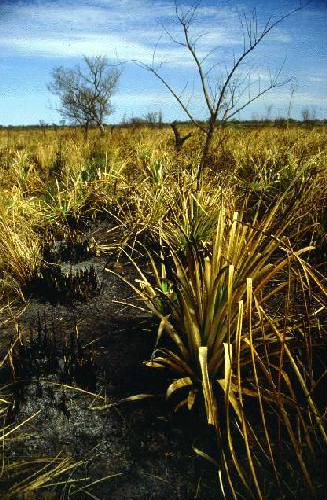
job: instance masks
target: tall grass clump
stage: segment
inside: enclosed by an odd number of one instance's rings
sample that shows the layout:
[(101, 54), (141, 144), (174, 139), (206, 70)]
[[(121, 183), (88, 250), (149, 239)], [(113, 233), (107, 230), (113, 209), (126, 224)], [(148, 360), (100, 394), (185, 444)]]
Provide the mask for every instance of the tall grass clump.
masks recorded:
[(34, 225), (40, 216), (39, 208), (30, 201), (26, 201), (19, 191), (12, 190), (10, 194), (10, 199), (3, 194), (2, 203), (0, 207), (0, 290), (4, 293), (14, 294), (23, 297), (23, 287), (31, 278), (35, 273), (41, 261), (41, 243), (40, 236), (35, 229)]
[[(307, 368), (306, 342), (312, 318), (308, 317), (307, 329), (304, 329), (295, 311), (292, 291), (296, 285), (308, 290), (311, 278), (320, 292), (326, 294), (326, 290), (318, 281), (314, 272), (302, 258), (312, 247), (306, 247), (295, 251), (283, 235), (287, 223), (283, 224), (273, 236), (270, 231), (277, 208), (260, 221), (252, 224), (242, 222), (241, 214), (227, 210), (222, 202), (216, 225), (215, 234), (205, 249), (199, 247), (196, 241), (189, 241), (183, 252), (176, 251), (162, 230), (162, 254), (157, 257), (149, 254), (155, 278), (155, 285), (139, 268), (140, 278), (137, 285), (131, 285), (147, 307), (160, 321), (156, 348), (148, 365), (152, 367), (169, 369), (173, 378), (167, 390), (167, 397), (182, 394), (178, 407), (186, 405), (190, 410), (197, 401), (204, 403), (207, 424), (215, 430), (217, 445), (217, 460), (222, 494), (237, 499), (242, 487), (250, 497), (265, 499), (265, 484), (259, 471), (268, 468), (275, 485), (281, 493), (284, 484), (283, 461), (295, 460), (312, 496), (314, 491), (310, 465), (314, 452), (314, 443), (318, 434), (326, 445), (327, 437), (320, 410), (312, 398), (313, 378)], [(281, 449), (284, 439), (289, 445), (289, 455), (281, 458)]]

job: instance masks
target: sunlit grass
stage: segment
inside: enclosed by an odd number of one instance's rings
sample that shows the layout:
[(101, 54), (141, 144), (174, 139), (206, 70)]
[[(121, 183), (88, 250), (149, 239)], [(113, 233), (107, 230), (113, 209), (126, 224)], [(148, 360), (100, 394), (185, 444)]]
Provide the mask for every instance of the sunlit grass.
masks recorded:
[[(111, 128), (103, 138), (93, 129), (87, 142), (80, 129), (0, 130), (0, 296), (3, 304), (26, 301), (23, 290), (42, 265), (45, 241), (83, 232), (87, 224), (105, 224), (98, 251), (119, 250), (117, 258), (130, 253), (139, 273), (139, 281), (131, 284), (143, 304), (159, 321), (157, 347), (148, 363), (152, 367), (167, 367), (171, 374), (167, 384), (167, 397), (175, 399), (177, 407), (203, 407), (207, 425), (215, 430), (217, 454), (215, 458), (221, 481), (221, 491), (236, 497), (240, 485), (256, 498), (265, 498), (265, 487), (261, 472), (268, 469), (273, 487), (283, 489), (284, 481), (279, 451), (284, 439), (311, 493), (315, 488), (312, 468), (317, 442), (326, 443), (326, 431), (321, 409), (313, 397), (317, 382), (314, 364), (315, 330), (324, 335), (326, 305), (326, 279), (324, 263), (326, 240), (325, 206), (327, 202), (326, 131), (324, 127), (279, 129), (271, 127), (251, 129), (232, 127), (217, 129), (207, 169), (199, 186), (196, 177), (200, 154), (201, 137), (194, 133), (179, 152), (175, 152), (171, 129)], [(8, 499), (26, 491), (35, 492), (74, 465), (60, 459), (44, 464), (36, 475), (22, 480), (8, 491)], [(134, 261), (135, 251), (143, 257), (142, 265)], [(4, 413), (8, 403), (5, 397), (1, 403)], [(147, 258), (147, 273), (142, 267)]]
[[(147, 366), (158, 368), (167, 367), (175, 377), (167, 390), (167, 398), (179, 390), (183, 396), (177, 407), (185, 405), (191, 410), (197, 397), (204, 401), (208, 424), (216, 429), (220, 469), (224, 483), (222, 491), (228, 487), (235, 498), (232, 466), (250, 495), (255, 490), (254, 497), (263, 498), (260, 480), (258, 452), (269, 462), (280, 485), (281, 471), (277, 470), (274, 454), (275, 441), (267, 423), (271, 412), (276, 414), (293, 447), (294, 454), (310, 489), (313, 490), (310, 474), (303, 458), (303, 447), (308, 445), (313, 452), (311, 427), (313, 418), (315, 431), (319, 432), (326, 444), (327, 438), (322, 422), (322, 416), (310, 395), (310, 389), (307, 385), (308, 373), (296, 353), (306, 346), (305, 339), (310, 333), (310, 317), (300, 336), (297, 315), (292, 314), (292, 304), (295, 299), (291, 290), (297, 280), (305, 287), (310, 286), (306, 278), (311, 277), (316, 285), (318, 281), (314, 271), (310, 269), (302, 258), (312, 247), (303, 248), (295, 252), (283, 236), (287, 223), (282, 223), (276, 235), (270, 235), (277, 209), (270, 213), (258, 224), (243, 224), (238, 212), (230, 213), (221, 205), (214, 237), (204, 250), (199, 248), (197, 240), (190, 240), (182, 254), (178, 253), (165, 237), (163, 228), (162, 240), (166, 257), (160, 265), (149, 253), (156, 281), (154, 286), (138, 266), (140, 278), (132, 287), (148, 308), (160, 321), (156, 348)], [(254, 418), (248, 411), (248, 399), (256, 400), (257, 412)], [(271, 310), (271, 304), (283, 297), (284, 304), (279, 313)], [(234, 445), (236, 426), (243, 444)], [(161, 340), (167, 334), (174, 347)], [(299, 402), (303, 396), (307, 399), (307, 407)], [(297, 214), (290, 211), (288, 224)], [(296, 421), (299, 427), (296, 432), (292, 429)]]

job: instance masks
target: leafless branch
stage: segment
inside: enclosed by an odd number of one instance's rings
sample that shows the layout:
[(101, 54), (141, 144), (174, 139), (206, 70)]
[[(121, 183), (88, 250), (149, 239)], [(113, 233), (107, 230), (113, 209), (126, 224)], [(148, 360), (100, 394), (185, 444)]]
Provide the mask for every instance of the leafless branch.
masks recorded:
[(173, 89), (169, 84), (160, 74), (154, 67), (143, 63), (141, 63), (138, 61), (134, 61), (136, 64), (150, 72), (154, 74), (162, 83), (173, 96), (187, 115), (193, 124), (195, 125), (204, 132), (206, 132), (206, 128), (199, 122), (196, 120), (190, 112), (188, 108), (184, 103), (181, 98)]
[[(192, 40), (191, 33), (191, 26), (195, 21), (200, 1), (196, 2), (192, 7), (185, 11), (179, 8), (176, 0), (174, 0), (176, 18), (183, 34), (183, 41), (178, 40), (170, 31), (164, 28), (166, 34), (173, 43), (183, 47), (191, 54), (196, 71), (205, 105), (209, 112), (209, 119), (205, 125), (196, 119), (190, 111), (189, 106), (160, 73), (154, 64), (150, 65), (139, 63), (142, 67), (154, 74), (176, 100), (193, 124), (205, 133), (205, 143), (203, 147), (201, 162), (199, 168), (199, 177), (205, 166), (217, 121), (227, 121), (249, 105), (272, 89), (287, 84), (290, 80), (279, 81), (282, 66), (274, 77), (270, 76), (269, 84), (263, 88), (260, 76), (255, 80), (258, 87), (254, 95), (250, 92), (254, 84), (251, 80), (251, 71), (243, 78), (239, 78), (240, 69), (244, 62), (248, 60), (250, 55), (265, 38), (283, 21), (303, 8), (303, 4), (276, 19), (269, 17), (260, 30), (257, 13), (255, 8), (249, 15), (245, 14), (239, 15), (242, 31), (243, 49), (240, 55), (233, 54), (231, 67), (226, 70), (226, 75), (218, 75), (214, 87), (212, 87), (212, 71), (220, 65), (216, 61), (207, 69), (205, 64), (213, 53), (217, 50), (217, 46), (201, 58), (197, 49), (196, 44), (203, 34)], [(249, 94), (247, 100), (242, 101), (247, 90)]]
[(268, 86), (263, 90), (259, 92), (253, 97), (245, 102), (243, 105), (236, 109), (234, 109), (232, 113), (225, 117), (225, 121), (227, 121), (241, 111), (250, 104), (261, 97), (269, 91), (275, 88), (281, 87), (287, 85), (291, 80), (292, 79), (288, 79), (278, 83), (273, 83)]

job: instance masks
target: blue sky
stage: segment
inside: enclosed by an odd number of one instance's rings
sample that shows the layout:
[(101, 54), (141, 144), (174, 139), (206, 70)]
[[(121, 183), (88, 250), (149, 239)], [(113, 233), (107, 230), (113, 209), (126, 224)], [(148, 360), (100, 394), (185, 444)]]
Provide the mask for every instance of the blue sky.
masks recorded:
[[(122, 117), (143, 116), (149, 112), (162, 110), (164, 120), (182, 119), (186, 117), (168, 92), (156, 78), (133, 62), (151, 63), (155, 46), (155, 63), (161, 64), (160, 72), (177, 92), (183, 91), (183, 97), (194, 114), (201, 119), (207, 116), (193, 62), (184, 47), (172, 43), (162, 25), (178, 40), (182, 40), (182, 34), (175, 17), (173, 0), (0, 0), (0, 125), (32, 124), (43, 120), (49, 123), (58, 123), (61, 117), (56, 110), (58, 101), (47, 89), (53, 67), (61, 65), (69, 68), (80, 62), (83, 55), (105, 55), (114, 62), (123, 61), (123, 71), (113, 102), (116, 112), (107, 120), (112, 123), (121, 121)], [(327, 118), (327, 0), (313, 0), (310, 4), (278, 25), (258, 48), (245, 65), (240, 67), (239, 78), (245, 77), (249, 70), (254, 90), (259, 77), (262, 87), (269, 82), (269, 70), (272, 74), (283, 64), (282, 80), (293, 76), (294, 91), (292, 109), (292, 117), (299, 118), (303, 109), (307, 108), (319, 118)], [(242, 49), (242, 41), (239, 12), (249, 12), (256, 7), (260, 24), (270, 15), (278, 16), (297, 6), (298, 0), (203, 0), (198, 7), (196, 20), (190, 30), (193, 40), (200, 36), (196, 46), (199, 57), (203, 57), (214, 48), (216, 49), (206, 61), (209, 66), (216, 64), (212, 74), (212, 85), (218, 81), (232, 62), (233, 54), (238, 55)], [(266, 116), (269, 109), (272, 117), (286, 115), (290, 100), (290, 84), (272, 91), (240, 113), (242, 119)], [(184, 10), (189, 6), (188, 0), (180, 0), (179, 5)]]

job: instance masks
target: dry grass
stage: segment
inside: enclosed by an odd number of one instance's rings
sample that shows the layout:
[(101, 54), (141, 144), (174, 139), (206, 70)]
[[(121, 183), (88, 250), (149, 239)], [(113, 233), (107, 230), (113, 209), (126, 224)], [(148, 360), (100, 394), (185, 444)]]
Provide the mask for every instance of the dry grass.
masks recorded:
[[(139, 266), (140, 280), (131, 286), (159, 321), (157, 348), (148, 364), (155, 367), (169, 367), (172, 377), (168, 384), (167, 397), (182, 395), (176, 406), (186, 405), (190, 409), (202, 403), (208, 425), (216, 429), (217, 457), (222, 492), (237, 498), (240, 484), (256, 498), (263, 499), (267, 494), (260, 473), (265, 468), (270, 470), (271, 483), (281, 492), (286, 487), (279, 453), (282, 440), (286, 441), (312, 496), (315, 488), (312, 472), (317, 441), (327, 444), (322, 409), (312, 396), (320, 374), (314, 372), (314, 331), (323, 332), (326, 297), (326, 276), (322, 262), (326, 228), (324, 207), (327, 203), (326, 128), (305, 129), (297, 126), (286, 130), (267, 127), (252, 129), (229, 127), (217, 131), (208, 166), (200, 186), (195, 185), (201, 138), (194, 133), (181, 152), (175, 153), (171, 130), (140, 128), (114, 128), (101, 138), (94, 130), (86, 143), (81, 131), (72, 129), (0, 131), (0, 290), (3, 300), (25, 300), (22, 290), (41, 264), (43, 238), (68, 234), (72, 227), (82, 232), (84, 222), (95, 220), (100, 214), (109, 232), (99, 248), (120, 247), (124, 252), (132, 247), (142, 249), (152, 267), (151, 279)], [(39, 475), (26, 481), (34, 491), (44, 484), (42, 469)], [(63, 461), (51, 468), (54, 476), (71, 465)], [(12, 498), (16, 490), (10, 490), (7, 498)]]
[[(167, 398), (182, 389), (183, 397), (176, 408), (186, 405), (191, 410), (197, 397), (204, 400), (208, 425), (215, 426), (219, 453), (219, 465), (223, 480), (222, 492), (229, 487), (234, 498), (238, 498), (232, 480), (236, 472), (250, 495), (255, 488), (255, 498), (264, 498), (260, 482), (260, 453), (269, 462), (275, 474), (277, 484), (281, 485), (281, 471), (277, 470), (274, 448), (273, 430), (266, 424), (271, 413), (278, 415), (310, 490), (315, 490), (302, 454), (307, 445), (313, 453), (312, 437), (318, 432), (327, 445), (327, 436), (322, 423), (322, 415), (310, 395), (313, 380), (297, 355), (298, 349), (306, 349), (312, 318), (308, 317), (305, 327), (299, 331), (299, 317), (294, 311), (294, 299), (292, 289), (297, 283), (306, 288), (310, 286), (308, 278), (312, 278), (314, 285), (320, 284), (314, 272), (301, 257), (313, 248), (308, 247), (295, 251), (283, 237), (286, 229), (296, 215), (296, 211), (288, 210), (289, 220), (280, 226), (278, 232), (272, 236), (270, 229), (278, 212), (277, 207), (265, 216), (259, 224), (243, 224), (238, 212), (230, 213), (221, 204), (214, 238), (203, 252), (192, 239), (180, 256), (162, 232), (162, 239), (169, 251), (169, 255), (159, 267), (150, 255), (157, 286), (152, 285), (139, 267), (139, 287), (131, 285), (149, 309), (160, 321), (158, 332), (157, 347), (147, 365), (157, 368), (167, 367), (172, 371), (174, 379), (167, 389)], [(280, 311), (271, 311), (270, 304), (282, 299), (284, 303)], [(253, 418), (249, 412), (249, 399), (256, 401), (257, 412)], [(174, 349), (161, 340), (165, 333), (171, 339)], [(242, 444), (235, 444), (235, 422)], [(298, 426), (297, 432), (292, 429), (296, 421)], [(306, 406), (299, 402), (307, 397)]]

